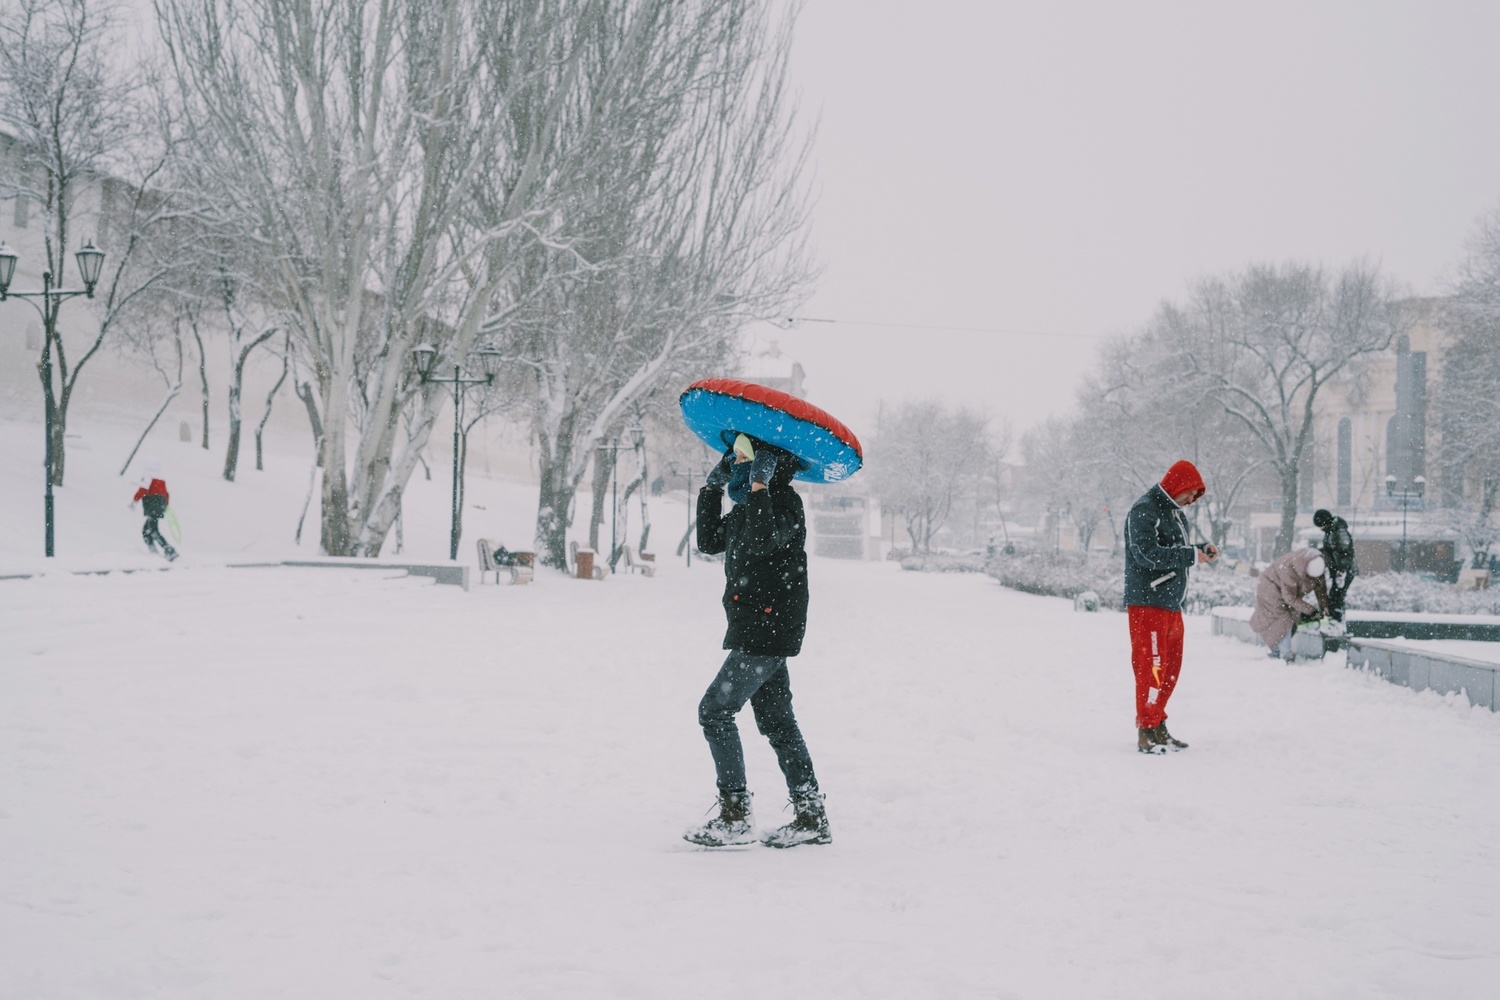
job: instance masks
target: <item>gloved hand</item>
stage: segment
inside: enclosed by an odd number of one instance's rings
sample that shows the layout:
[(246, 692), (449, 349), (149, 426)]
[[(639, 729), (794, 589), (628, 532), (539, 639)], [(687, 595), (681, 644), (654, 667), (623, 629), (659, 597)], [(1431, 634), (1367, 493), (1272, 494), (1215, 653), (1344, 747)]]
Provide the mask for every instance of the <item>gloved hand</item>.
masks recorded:
[(725, 453), (717, 465), (711, 470), (706, 478), (705, 486), (722, 489), (728, 484), (732, 475), (732, 467), (734, 463), (734, 453), (731, 449)]
[(763, 447), (756, 455), (752, 462), (751, 477), (752, 483), (756, 482), (768, 485), (775, 472), (777, 465), (777, 458)]

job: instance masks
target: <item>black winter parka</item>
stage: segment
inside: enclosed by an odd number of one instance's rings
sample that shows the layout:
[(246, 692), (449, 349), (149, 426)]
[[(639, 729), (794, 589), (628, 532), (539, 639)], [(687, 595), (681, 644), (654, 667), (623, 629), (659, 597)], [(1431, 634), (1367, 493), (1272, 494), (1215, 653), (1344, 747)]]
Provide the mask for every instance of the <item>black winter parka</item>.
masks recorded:
[(1146, 492), (1131, 508), (1126, 518), (1125, 545), (1124, 603), (1128, 606), (1152, 606), (1178, 612), (1182, 611), (1190, 567), (1196, 565), (1198, 549), (1190, 543), (1186, 515), (1159, 484)]
[(728, 622), (723, 648), (761, 655), (796, 656), (805, 635), (809, 594), (807, 578), (806, 525), (803, 502), (779, 469), (767, 489), (752, 492), (745, 504), (735, 505), (727, 515), (723, 515), (723, 490), (705, 485), (698, 497), (697, 540), (700, 550), (709, 555), (724, 553), (726, 581), (723, 603)]

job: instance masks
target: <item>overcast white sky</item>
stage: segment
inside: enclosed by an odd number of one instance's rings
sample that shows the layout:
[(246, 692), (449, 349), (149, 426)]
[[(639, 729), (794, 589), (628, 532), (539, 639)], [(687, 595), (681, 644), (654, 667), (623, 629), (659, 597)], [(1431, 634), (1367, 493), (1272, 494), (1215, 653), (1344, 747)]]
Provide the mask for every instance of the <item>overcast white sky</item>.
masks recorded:
[[(981, 405), (1021, 427), (1067, 408), (1096, 343), (1076, 335), (1134, 329), (1163, 299), (1180, 297), (1189, 278), (1261, 260), (1303, 259), (1336, 264), (1367, 255), (1417, 294), (1438, 293), (1476, 215), (1500, 201), (1500, 2), (1256, 2), (1000, 3), (946, 0), (809, 0), (798, 25), (793, 70), (806, 113), (818, 115), (816, 239), (827, 269), (802, 315), (841, 320), (782, 332), (763, 328), (807, 367), (809, 395), (870, 439), (876, 401), (936, 394)], [(1051, 337), (941, 332), (935, 326), (977, 326), (1048, 332)], [(858, 320), (929, 326), (902, 330), (853, 325)]]

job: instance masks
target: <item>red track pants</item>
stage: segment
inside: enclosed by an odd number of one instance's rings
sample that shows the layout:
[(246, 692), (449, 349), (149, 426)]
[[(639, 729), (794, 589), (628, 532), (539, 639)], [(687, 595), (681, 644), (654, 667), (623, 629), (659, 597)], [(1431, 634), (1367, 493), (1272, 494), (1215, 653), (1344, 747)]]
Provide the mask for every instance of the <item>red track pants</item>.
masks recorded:
[(1138, 728), (1153, 728), (1166, 720), (1166, 703), (1176, 686), (1182, 663), (1184, 627), (1181, 613), (1152, 606), (1129, 606), (1127, 610), (1136, 696), (1136, 723)]

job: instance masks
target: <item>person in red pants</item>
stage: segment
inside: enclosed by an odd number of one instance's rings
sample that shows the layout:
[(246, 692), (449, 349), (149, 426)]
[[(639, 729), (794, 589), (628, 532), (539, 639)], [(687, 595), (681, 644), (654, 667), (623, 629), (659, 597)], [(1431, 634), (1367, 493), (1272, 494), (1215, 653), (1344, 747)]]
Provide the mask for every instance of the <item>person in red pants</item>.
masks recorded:
[(1210, 543), (1192, 544), (1185, 509), (1204, 495), (1206, 485), (1194, 464), (1182, 459), (1173, 465), (1165, 475), (1133, 505), (1126, 519), (1124, 601), (1126, 605), (1136, 694), (1137, 750), (1152, 754), (1185, 749), (1188, 745), (1172, 736), (1166, 728), (1166, 706), (1177, 684), (1183, 653), (1182, 607), (1190, 567), (1215, 560), (1219, 551)]

